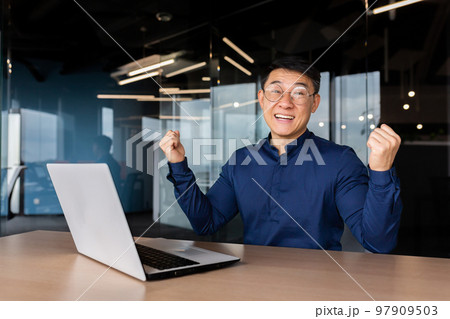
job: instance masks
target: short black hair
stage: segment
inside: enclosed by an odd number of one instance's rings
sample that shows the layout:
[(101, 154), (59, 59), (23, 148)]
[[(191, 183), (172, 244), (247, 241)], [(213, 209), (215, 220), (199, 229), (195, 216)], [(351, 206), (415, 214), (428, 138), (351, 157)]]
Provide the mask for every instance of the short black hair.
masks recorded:
[(266, 82), (271, 72), (277, 69), (285, 69), (301, 73), (311, 79), (313, 84), (315, 93), (318, 93), (320, 86), (320, 80), (321, 76), (319, 71), (313, 66), (308, 62), (299, 57), (295, 56), (287, 56), (278, 59), (272, 62), (266, 69), (262, 76), (261, 83), (262, 88), (264, 88)]
[(99, 135), (101, 136), (97, 136), (94, 140), (94, 144), (96, 144), (99, 149), (105, 152), (107, 152), (109, 153), (111, 148), (112, 142), (111, 138), (108, 138), (110, 137), (103, 135)]

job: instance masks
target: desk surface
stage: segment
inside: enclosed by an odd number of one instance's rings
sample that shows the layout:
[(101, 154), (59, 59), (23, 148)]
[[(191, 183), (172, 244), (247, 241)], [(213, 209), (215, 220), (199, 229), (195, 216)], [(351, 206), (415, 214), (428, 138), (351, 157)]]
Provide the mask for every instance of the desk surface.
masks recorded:
[[(42, 231), (38, 231), (0, 238), (0, 300), (222, 300), (372, 300), (364, 291), (365, 290), (376, 300), (450, 300), (450, 259), (328, 251), (332, 258), (322, 251), (301, 249), (201, 242), (195, 242), (197, 246), (241, 257), (241, 262), (223, 269), (159, 281), (142, 282), (113, 269), (106, 271), (107, 267), (77, 253), (70, 233)], [(360, 287), (346, 272), (359, 283)]]

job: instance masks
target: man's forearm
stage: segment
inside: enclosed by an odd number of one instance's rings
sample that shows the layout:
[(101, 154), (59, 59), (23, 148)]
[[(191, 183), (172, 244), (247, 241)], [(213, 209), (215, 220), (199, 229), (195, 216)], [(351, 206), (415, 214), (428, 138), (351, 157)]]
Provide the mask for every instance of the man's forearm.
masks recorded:
[(395, 175), (395, 168), (385, 172), (378, 172), (370, 171), (369, 187), (364, 207), (362, 226), (363, 246), (367, 249), (374, 252), (385, 253), (390, 252), (396, 245), (402, 207), (400, 192), (399, 182)]
[(216, 197), (215, 194), (221, 194), (220, 198), (226, 198), (226, 195), (232, 193), (223, 186), (220, 182), (214, 184), (207, 196), (200, 189), (196, 183), (194, 173), (189, 169), (186, 158), (183, 162), (173, 164), (169, 163), (170, 172), (167, 177), (174, 185), (174, 191), (179, 205), (188, 218), (195, 232), (200, 235), (211, 234), (215, 232), (224, 224), (234, 216), (232, 208), (225, 205), (213, 205)]

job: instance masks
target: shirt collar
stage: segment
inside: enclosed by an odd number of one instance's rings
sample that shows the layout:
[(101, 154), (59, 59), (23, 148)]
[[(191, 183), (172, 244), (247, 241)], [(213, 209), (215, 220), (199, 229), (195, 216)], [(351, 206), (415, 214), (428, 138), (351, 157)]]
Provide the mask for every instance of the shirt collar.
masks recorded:
[[(292, 154), (296, 153), (295, 151), (300, 149), (304, 143), (305, 140), (313, 135), (314, 134), (307, 129), (306, 130), (300, 137), (285, 146), (286, 153), (289, 158)], [(262, 148), (277, 158), (279, 157), (277, 148), (270, 144), (271, 137), (271, 133), (269, 133), (267, 138), (263, 139), (262, 141), (263, 143)]]

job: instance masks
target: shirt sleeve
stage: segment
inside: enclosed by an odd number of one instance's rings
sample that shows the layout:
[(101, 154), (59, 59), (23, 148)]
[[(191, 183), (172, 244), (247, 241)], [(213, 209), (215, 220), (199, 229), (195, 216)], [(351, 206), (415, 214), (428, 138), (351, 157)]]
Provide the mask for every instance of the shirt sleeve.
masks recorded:
[(168, 163), (169, 167), (169, 173), (166, 178), (174, 184), (174, 193), (179, 205), (188, 218), (195, 232), (200, 235), (212, 234), (218, 230), (235, 216), (238, 211), (236, 198), (231, 179), (231, 169), (227, 162), (222, 168), (222, 171), (218, 179), (209, 190), (205, 196), (196, 183), (195, 175), (188, 166), (186, 157), (183, 162), (175, 163)]
[(385, 253), (389, 252), (396, 246), (402, 208), (403, 206), (400, 197), (400, 184), (394, 167), (387, 171), (376, 171), (368, 170), (359, 159), (351, 148), (343, 152), (340, 162), (340, 166), (335, 193), (337, 209), (355, 237), (365, 248), (372, 252)]

